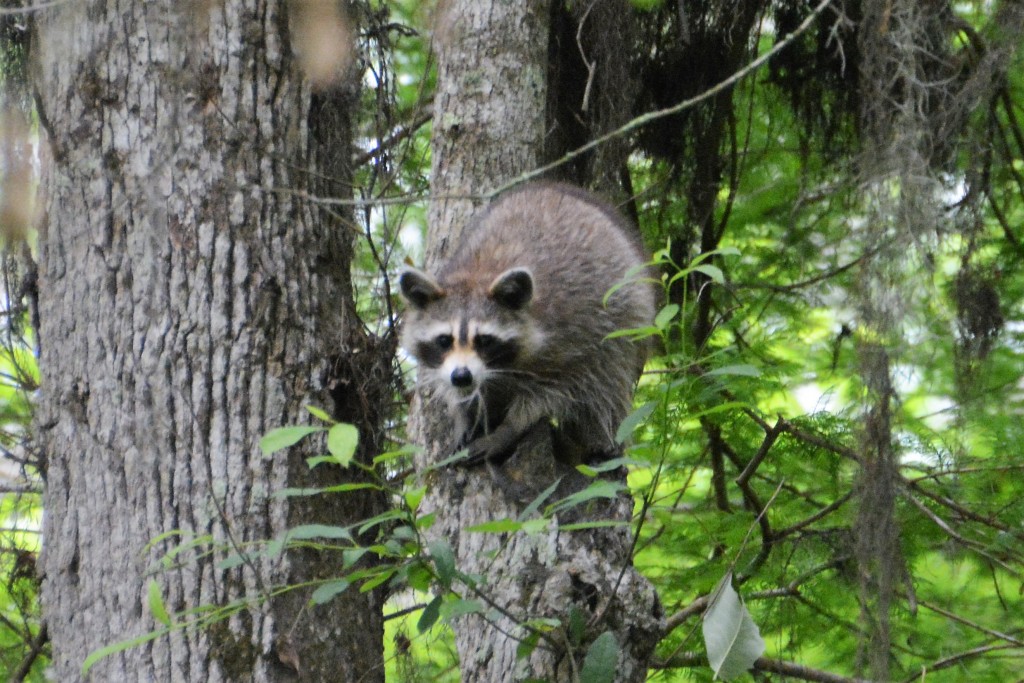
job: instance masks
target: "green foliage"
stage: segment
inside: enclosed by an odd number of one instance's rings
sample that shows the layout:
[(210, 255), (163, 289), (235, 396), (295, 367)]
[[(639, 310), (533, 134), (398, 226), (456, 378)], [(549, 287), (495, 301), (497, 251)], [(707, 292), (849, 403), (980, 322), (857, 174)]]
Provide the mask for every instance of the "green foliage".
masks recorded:
[(32, 411), (31, 396), (39, 387), (39, 375), (33, 352), (34, 340), (21, 290), (26, 266), (14, 256), (13, 245), (5, 245), (0, 254), (0, 265), (4, 272), (2, 289), (6, 306), (0, 327), (0, 453), (3, 457), (0, 461), (0, 670), (26, 681), (45, 681), (44, 672), (48, 658), (48, 645), (41, 621), (38, 601), (39, 583), (36, 564), (41, 547), (42, 514), (40, 464), (27, 441), (31, 432)]
[(615, 637), (611, 632), (604, 632), (595, 639), (588, 649), (579, 677), (581, 683), (611, 683), (615, 678), (616, 671), (615, 667), (620, 649)]

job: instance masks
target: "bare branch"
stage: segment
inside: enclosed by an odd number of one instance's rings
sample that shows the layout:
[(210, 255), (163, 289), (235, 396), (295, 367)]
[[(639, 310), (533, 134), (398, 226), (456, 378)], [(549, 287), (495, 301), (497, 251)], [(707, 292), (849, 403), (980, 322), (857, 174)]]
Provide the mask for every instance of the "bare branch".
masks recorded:
[(709, 599), (707, 595), (699, 597), (683, 609), (667, 618), (664, 635), (667, 635), (695, 615), (702, 614), (708, 605)]
[[(752, 670), (779, 674), (785, 676), (815, 683), (869, 683), (863, 679), (852, 678), (782, 660), (761, 657), (754, 662)], [(691, 652), (684, 652), (676, 655), (667, 660), (660, 662), (655, 662), (652, 668), (664, 669), (675, 668), (689, 668), (697, 666), (707, 666), (707, 659), (703, 653)]]
[(9, 679), (12, 683), (24, 681), (32, 671), (33, 665), (36, 661), (49, 641), (48, 631), (45, 622), (40, 628), (38, 632), (29, 645), (29, 649), (16, 669), (11, 675)]
[(914, 683), (918, 681), (924, 680), (926, 674), (951, 667), (964, 661), (965, 660), (995, 651), (1013, 649), (1018, 647), (1014, 645), (1002, 645), (987, 645), (981, 646), (946, 657), (935, 662), (929, 666), (923, 666), (920, 673), (915, 674), (905, 679), (905, 683)]
[(353, 161), (353, 167), (359, 167), (380, 156), (383, 152), (416, 133), (421, 127), (430, 121), (433, 115), (432, 106), (426, 106), (422, 112), (407, 125), (396, 130), (385, 138), (374, 148), (357, 156)]
[(782, 430), (782, 418), (780, 417), (776, 423), (766, 434), (758, 451), (754, 456), (747, 464), (735, 482), (741, 488), (745, 486), (760, 464), (766, 456)]
[(1018, 646), (1024, 647), (1024, 641), (1007, 634), (988, 628), (976, 623), (936, 605), (919, 601), (919, 605), (929, 610), (942, 615), (952, 620), (970, 627), (978, 631)]
[(981, 543), (965, 537), (954, 529), (944, 520), (913, 495), (906, 496), (910, 501), (951, 538), (1002, 568), (1013, 576), (1022, 579), (1022, 574), (1016, 569), (987, 551)]

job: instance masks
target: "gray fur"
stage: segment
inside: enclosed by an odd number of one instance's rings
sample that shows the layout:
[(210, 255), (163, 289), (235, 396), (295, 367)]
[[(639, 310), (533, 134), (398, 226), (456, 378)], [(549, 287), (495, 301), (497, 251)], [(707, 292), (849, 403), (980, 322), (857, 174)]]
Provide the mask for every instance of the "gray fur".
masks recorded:
[[(431, 276), (410, 269), (401, 279), (403, 293), (409, 302), (402, 339), (403, 345), (412, 354), (449, 322), (469, 320), (475, 329), (516, 347), (515, 360), (501, 368), (475, 366), (477, 375), (471, 388), (453, 387), (447, 366), (419, 368), (419, 381), (449, 402), (464, 443), (468, 442), (472, 461), (502, 456), (539, 420), (557, 420), (563, 443), (570, 443), (585, 455), (609, 457), (618, 450), (614, 433), (631, 408), (634, 387), (648, 355), (648, 345), (623, 338), (606, 339), (612, 331), (650, 325), (656, 308), (651, 283), (636, 282), (620, 287), (604, 304), (603, 297), (630, 273), (633, 279), (650, 275), (638, 268), (647, 260), (634, 230), (614, 209), (590, 193), (567, 185), (538, 182), (504, 194), (472, 220), (465, 233), (469, 236)], [(476, 348), (465, 350), (475, 358)]]

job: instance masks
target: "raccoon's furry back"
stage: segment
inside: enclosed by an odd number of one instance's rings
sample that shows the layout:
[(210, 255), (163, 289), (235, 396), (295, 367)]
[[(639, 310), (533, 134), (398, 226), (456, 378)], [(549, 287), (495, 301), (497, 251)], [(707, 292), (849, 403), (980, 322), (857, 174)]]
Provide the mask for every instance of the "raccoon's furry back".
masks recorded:
[[(621, 282), (649, 275), (639, 269), (647, 259), (636, 231), (612, 207), (586, 191), (562, 183), (533, 183), (504, 194), (471, 221), (464, 240), (436, 270), (433, 276), (444, 297), (409, 312), (403, 344), (411, 350), (415, 345), (409, 340), (432, 321), (457, 319), (484, 320), (498, 328), (516, 328), (521, 339), (514, 362), (486, 382), (481, 393), (487, 430), (504, 421), (523, 431), (540, 418), (556, 419), (568, 438), (595, 454), (615, 451), (614, 432), (631, 407), (633, 390), (648, 355), (648, 344), (607, 336), (616, 330), (649, 326), (655, 311), (654, 287), (648, 282)], [(532, 278), (532, 297), (522, 311), (493, 305), (495, 279), (513, 269), (524, 269)], [(605, 295), (614, 287), (618, 287), (605, 302)]]

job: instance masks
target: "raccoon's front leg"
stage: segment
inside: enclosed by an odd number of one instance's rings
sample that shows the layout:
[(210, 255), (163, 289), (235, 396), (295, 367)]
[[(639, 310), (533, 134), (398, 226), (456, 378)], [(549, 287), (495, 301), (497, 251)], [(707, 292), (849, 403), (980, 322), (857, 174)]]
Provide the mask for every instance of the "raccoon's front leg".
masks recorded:
[(472, 466), (481, 464), (486, 461), (495, 464), (501, 464), (511, 456), (516, 445), (528, 429), (520, 429), (506, 421), (493, 431), (470, 441), (466, 447), (468, 451), (468, 457), (458, 463), (464, 466)]

